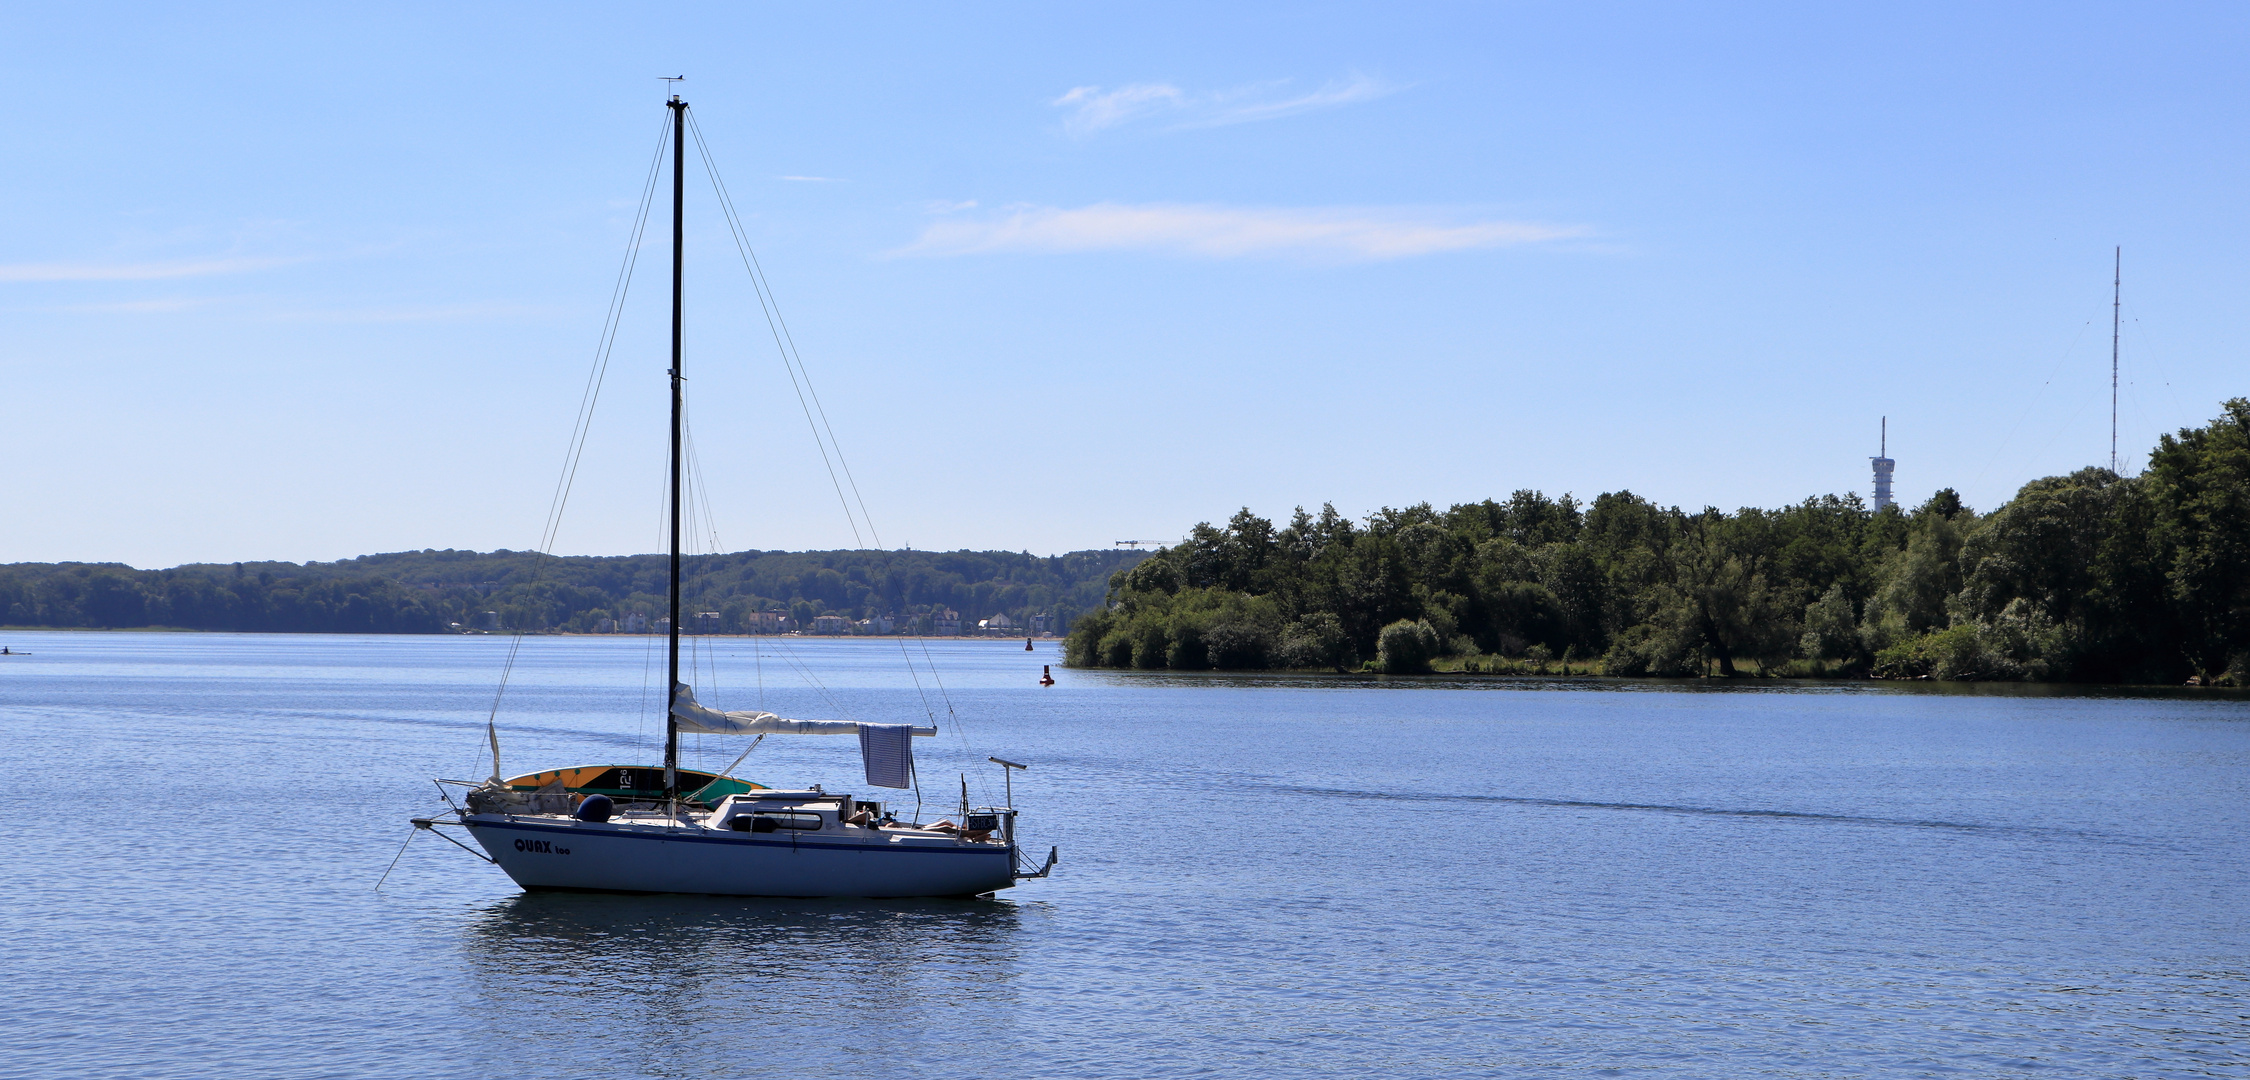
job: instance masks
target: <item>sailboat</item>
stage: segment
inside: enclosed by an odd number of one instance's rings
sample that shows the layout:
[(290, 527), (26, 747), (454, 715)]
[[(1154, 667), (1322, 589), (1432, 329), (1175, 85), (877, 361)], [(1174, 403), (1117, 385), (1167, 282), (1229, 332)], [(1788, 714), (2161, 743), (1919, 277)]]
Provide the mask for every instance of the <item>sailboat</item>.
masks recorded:
[[(791, 718), (761, 711), (724, 711), (701, 705), (680, 677), (682, 450), (681, 284), (687, 103), (675, 94), (668, 101), (673, 174), (671, 387), (669, 492), (668, 703), (662, 766), (591, 765), (502, 777), (497, 730), (488, 720), (493, 769), (484, 782), (438, 780), (450, 810), (412, 822), (495, 864), (524, 889), (794, 897), (932, 897), (985, 895), (1050, 873), (1059, 856), (1054, 849), (1036, 870), (1028, 868), (1016, 842), (1017, 812), (1012, 805), (1012, 775), (1024, 765), (993, 758), (1009, 778), (1007, 806), (970, 806), (965, 778), (956, 816), (927, 824), (900, 819), (880, 801), (814, 786), (788, 791), (679, 766), (681, 733), (745, 736), (857, 736), (869, 786), (907, 789), (913, 782), (912, 739), (937, 735), (937, 727)], [(440, 829), (462, 827), (482, 853)], [(466, 790), (456, 804), (448, 785)]]

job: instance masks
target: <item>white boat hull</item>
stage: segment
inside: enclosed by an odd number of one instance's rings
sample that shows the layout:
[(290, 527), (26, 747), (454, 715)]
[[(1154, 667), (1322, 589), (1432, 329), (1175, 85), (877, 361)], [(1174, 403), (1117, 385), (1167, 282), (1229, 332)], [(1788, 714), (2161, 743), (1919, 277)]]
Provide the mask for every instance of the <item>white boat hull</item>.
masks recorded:
[(1015, 859), (1012, 847), (935, 838), (890, 836), (877, 829), (805, 834), (736, 832), (658, 824), (578, 822), (567, 818), (469, 814), (461, 822), (503, 871), (524, 888), (651, 893), (686, 893), (786, 897), (924, 897), (976, 895), (1014, 886)]

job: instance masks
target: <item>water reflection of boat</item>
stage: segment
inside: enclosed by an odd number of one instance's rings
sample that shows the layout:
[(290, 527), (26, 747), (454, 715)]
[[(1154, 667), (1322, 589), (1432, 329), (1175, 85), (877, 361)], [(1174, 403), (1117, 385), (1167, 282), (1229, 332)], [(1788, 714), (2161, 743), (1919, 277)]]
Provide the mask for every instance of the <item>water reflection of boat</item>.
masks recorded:
[(1057, 860), (1054, 851), (1036, 872), (1023, 866), (1016, 840), (1017, 811), (1011, 805), (971, 807), (965, 777), (956, 815), (928, 824), (900, 819), (880, 801), (821, 789), (777, 790), (726, 776), (680, 769), (679, 734), (857, 736), (870, 786), (905, 789), (913, 786), (912, 739), (937, 735), (934, 712), (929, 726), (789, 719), (764, 711), (724, 711), (701, 705), (681, 675), (681, 559), (684, 459), (681, 339), (685, 143), (691, 131), (686, 103), (675, 96), (668, 101), (673, 183), (669, 497), (668, 664), (665, 756), (662, 766), (585, 765), (503, 778), (496, 726), (490, 726), (493, 774), (481, 783), (440, 780), (470, 788), (447, 815), (414, 820), (423, 829), (459, 824), (519, 886), (535, 889), (801, 897), (914, 897), (979, 895), (1011, 887), (1021, 878), (1044, 877)]
[[(531, 892), (498, 901), (473, 918), (460, 939), (464, 987), (483, 1023), (509, 1047), (536, 1031), (541, 1047), (603, 1046), (601, 1062), (518, 1061), (540, 1074), (733, 1076), (804, 1038), (807, 1045), (848, 1045), (869, 1061), (925, 1057), (935, 1038), (952, 1044), (963, 1009), (1003, 1027), (1020, 1013), (1022, 907), (1014, 903), (955, 899), (797, 900)], [(973, 1042), (1007, 1046), (988, 1025)], [(979, 1052), (957, 1046), (949, 1052), (973, 1060)]]
[(930, 897), (873, 904), (850, 898), (784, 901), (770, 898), (735, 898), (719, 903), (700, 897), (563, 892), (526, 892), (496, 902), (471, 923), (472, 948), (480, 961), (501, 968), (560, 966), (629, 973), (679, 972), (708, 957), (714, 965), (737, 974), (770, 965), (800, 969), (860, 965), (894, 969), (919, 957), (964, 959), (963, 950), (994, 960), (1012, 960), (1021, 911), (1016, 905)]

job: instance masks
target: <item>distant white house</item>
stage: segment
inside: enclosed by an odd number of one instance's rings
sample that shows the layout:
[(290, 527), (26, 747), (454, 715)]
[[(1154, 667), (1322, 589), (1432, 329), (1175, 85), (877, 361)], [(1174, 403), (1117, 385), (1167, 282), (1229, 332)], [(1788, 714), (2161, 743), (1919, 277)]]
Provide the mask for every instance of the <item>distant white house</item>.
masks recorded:
[(894, 621), (889, 615), (878, 615), (859, 621), (856, 625), (856, 632), (865, 635), (888, 635), (894, 632)]
[(942, 608), (931, 613), (934, 632), (939, 636), (958, 635), (961, 631), (961, 621), (959, 612), (950, 608)]
[(643, 633), (648, 630), (649, 622), (645, 615), (636, 612), (628, 614), (624, 619), (622, 625), (623, 633)]
[(1016, 628), (1016, 624), (1004, 613), (999, 613), (978, 622), (979, 630), (995, 634), (1012, 633)]
[(794, 621), (779, 609), (749, 614), (744, 618), (749, 632), (759, 634), (782, 634), (794, 629)]
[(832, 614), (817, 616), (813, 621), (812, 633), (819, 635), (840, 635), (849, 633), (852, 625), (851, 621), (846, 617)]

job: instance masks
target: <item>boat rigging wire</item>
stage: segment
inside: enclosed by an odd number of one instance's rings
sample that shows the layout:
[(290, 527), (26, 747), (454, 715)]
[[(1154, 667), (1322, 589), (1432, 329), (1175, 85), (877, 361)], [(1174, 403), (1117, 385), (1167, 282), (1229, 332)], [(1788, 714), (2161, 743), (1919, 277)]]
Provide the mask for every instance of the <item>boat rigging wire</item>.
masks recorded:
[[(841, 463), (846, 479), (850, 479), (850, 470), (830, 427), (826, 441), (822, 439), (820, 427), (814, 424), (812, 405), (807, 404), (809, 372), (803, 385), (799, 382), (802, 360), (778, 310), (778, 304), (749, 245), (730, 195), (721, 179), (696, 121), (690, 116), (689, 127), (714, 188), (723, 216), (727, 222), (773, 336), (816, 442), (857, 544), (864, 547), (865, 543), (837, 475), (837, 467)], [(830, 461), (830, 446), (836, 447), (835, 462)], [(852, 480), (853, 495), (858, 496), (856, 480)], [(863, 498), (860, 516), (866, 516)], [(820, 420), (827, 421), (823, 408)], [(868, 532), (873, 533), (871, 517)], [(817, 403), (817, 392), (811, 395)]]
[(2067, 363), (2093, 321), (2089, 319), (2081, 325), (2058, 355), (2057, 360), (2039, 386), (2025, 403), (2024, 407), (1998, 443), (1984, 465), (1969, 483), (1972, 488), (1981, 483), (2002, 454), (2013, 442), (2014, 438), (2045, 392)]
[[(661, 169), (663, 153), (671, 138), (669, 120), (660, 129), (659, 139), (651, 159), (644, 186), (603, 327), (555, 491), (536, 553), (543, 557), (540, 565), (549, 560), (584, 451), (594, 414), (615, 344)], [(493, 759), (492, 780), (500, 780), (496, 718), (524, 638), (526, 627), (519, 626), (507, 654), (488, 716), (488, 731)]]
[[(689, 514), (698, 524), (693, 533), (700, 538), (707, 532), (711, 546), (708, 554), (724, 553), (725, 547), (717, 527), (693, 434), (692, 412), (683, 400), (683, 441), (686, 452), (684, 479), (691, 494), (688, 503)], [(786, 644), (778, 646), (783, 659), (830, 708), (845, 719), (853, 719), (851, 711)], [(691, 671), (701, 671), (705, 662), (710, 672), (712, 690), (718, 691), (716, 652), (702, 647), (701, 635), (691, 638), (691, 647), (700, 661), (691, 663)]]
[(622, 316), (660, 172), (663, 151), (669, 140), (669, 132), (661, 132), (658, 144), (653, 154), (627, 252), (616, 283), (593, 368), (590, 374), (566, 459), (566, 467), (552, 499), (548, 521), (539, 551), (546, 552), (555, 541), (590, 431), (592, 420), (622, 320)]
[[(709, 547), (703, 554), (724, 554), (726, 548), (717, 524), (693, 432), (692, 407), (683, 399), (683, 441), (685, 449), (684, 477), (689, 494), (687, 509), (693, 527), (688, 531), (700, 540), (708, 539)], [(781, 642), (782, 659), (840, 718), (854, 719), (851, 709), (820, 680), (814, 669)], [(689, 637), (691, 653), (690, 670), (699, 674), (708, 673), (710, 687), (715, 697), (720, 690), (716, 652), (702, 641), (702, 634)], [(763, 698), (761, 665), (760, 702)]]
[[(871, 537), (876, 551), (882, 554), (887, 577), (890, 564), (888, 551), (883, 545), (846, 458), (779, 307), (779, 303), (748, 240), (743, 224), (693, 114), (688, 117), (688, 129), (695, 142), (725, 219), (785, 367), (855, 539), (864, 550)], [(967, 750), (967, 735), (924, 641), (921, 650), (956, 733)], [(902, 636), (899, 644), (911, 678), (933, 724), (937, 719)], [(844, 497), (844, 484), (851, 486), (852, 499), (858, 500), (859, 518), (867, 525), (867, 538), (862, 537), (849, 500)], [(842, 467), (843, 483), (838, 483), (837, 468)]]
[[(848, 483), (875, 550), (881, 554), (887, 577), (891, 562), (840, 445), (780, 309), (779, 302), (747, 238), (747, 232), (693, 114), (687, 117), (687, 130), (694, 141), (761, 308), (823, 460), (858, 545), (867, 547), (842, 488)], [(918, 635), (923, 656), (948, 715), (949, 724), (964, 752), (973, 754), (963, 722), (953, 704), (925, 640)], [(898, 643), (908, 671), (933, 725), (937, 720), (903, 636)], [(843, 484), (838, 483), (837, 468), (843, 471)], [(834, 463), (830, 464), (830, 449), (834, 450)]]
[(414, 836), (421, 829), (417, 826), (411, 827), (409, 831), (393, 859), (373, 887), (373, 891), (379, 891), (383, 883), (387, 880), (388, 874), (394, 870)]
[[(724, 552), (723, 543), (717, 531), (693, 438), (692, 422), (683, 404), (683, 441), (686, 450), (685, 477), (690, 496), (687, 502), (691, 520), (699, 511), (703, 516), (694, 534), (699, 537), (707, 530), (710, 534), (713, 553)], [(837, 715), (846, 720), (856, 719), (851, 710), (785, 642), (776, 642), (778, 657)], [(702, 648), (701, 636), (690, 637), (692, 655), (708, 662), (711, 678), (710, 686), (715, 693), (718, 689), (715, 651)], [(701, 662), (691, 662), (691, 672), (705, 670)], [(763, 696), (761, 652), (760, 683), (761, 708)]]
[[(888, 551), (884, 546), (838, 440), (780, 308), (779, 303), (748, 240), (740, 218), (694, 116), (688, 116), (688, 129), (695, 141), (722, 210), (776, 344), (831, 479), (857, 544), (867, 546), (853, 517), (851, 503), (844, 499), (843, 485), (837, 483), (836, 468), (842, 467), (844, 483), (848, 484), (877, 551), (883, 554), (886, 572), (889, 568)], [(948, 715), (966, 750), (966, 735), (924, 640), (922, 646), (925, 660), (948, 711)], [(924, 700), (926, 712), (934, 722), (935, 718), (902, 637), (900, 644), (911, 677)], [(829, 452), (834, 450), (834, 463), (830, 465)]]
[[(417, 829), (427, 829), (434, 835), (468, 852), (473, 856), (489, 864), (497, 864), (497, 860), (486, 854), (469, 847), (436, 827), (441, 823), (433, 819), (410, 819)], [(445, 824), (458, 824), (449, 821)]]
[[(750, 245), (740, 217), (693, 114), (687, 114), (685, 127), (695, 142), (787, 374), (855, 541), (864, 550), (871, 538), (888, 574), (890, 561), (857, 483), (773, 292)], [(592, 421), (614, 349), (662, 169), (664, 154), (675, 136), (670, 115), (660, 130), (587, 381), (536, 553), (549, 560), (590, 435)], [(487, 731), (493, 758), (493, 780), (500, 778), (496, 718), (528, 628), (519, 624), (512, 639), (488, 714)], [(683, 433), (692, 463), (684, 468), (699, 509), (714, 552), (724, 549), (700, 469), (695, 467), (692, 432)], [(925, 640), (921, 640), (921, 655), (964, 750), (968, 749), (967, 734)], [(784, 643), (776, 652), (832, 709), (849, 716), (842, 703)], [(902, 635), (899, 643), (909, 674), (931, 722), (936, 723), (935, 709)], [(650, 672), (645, 670), (641, 712), (645, 731)], [(761, 701), (763, 647), (759, 651)]]
[[(713, 510), (693, 430), (691, 398), (683, 392), (681, 400), (681, 434), (684, 456), (682, 468), (687, 493), (682, 534), (704, 549), (690, 554), (722, 555), (726, 550)], [(717, 647), (705, 641), (699, 612), (692, 626), (697, 632), (687, 638), (689, 650), (689, 685), (697, 685), (707, 673), (713, 700), (719, 700), (722, 689), (719, 679)], [(700, 762), (704, 759), (702, 733), (694, 733), (695, 758)]]

